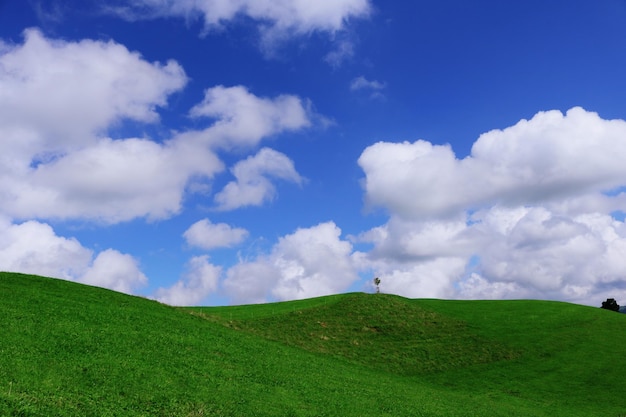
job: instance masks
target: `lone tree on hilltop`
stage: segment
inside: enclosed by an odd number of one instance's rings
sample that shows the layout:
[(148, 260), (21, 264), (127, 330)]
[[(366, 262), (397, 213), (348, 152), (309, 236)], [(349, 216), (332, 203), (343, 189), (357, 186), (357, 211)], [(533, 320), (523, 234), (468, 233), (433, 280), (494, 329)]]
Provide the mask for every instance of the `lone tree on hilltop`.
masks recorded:
[(380, 278), (376, 277), (374, 280), (374, 283), (376, 287), (376, 292), (377, 294), (380, 293), (380, 285), (381, 281)]
[(608, 298), (606, 301), (602, 302), (602, 306), (601, 308), (619, 312), (620, 308), (620, 306), (619, 306), (614, 298)]

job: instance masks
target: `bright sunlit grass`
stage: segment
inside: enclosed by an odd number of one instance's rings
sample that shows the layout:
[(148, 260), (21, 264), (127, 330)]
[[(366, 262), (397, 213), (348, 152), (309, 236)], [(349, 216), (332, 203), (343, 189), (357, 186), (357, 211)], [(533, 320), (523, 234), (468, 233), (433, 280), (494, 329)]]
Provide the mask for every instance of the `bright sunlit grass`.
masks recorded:
[(169, 307), (149, 300), (64, 281), (17, 274), (0, 273), (0, 415), (33, 416), (481, 416), (615, 416), (626, 414), (623, 347), (626, 341), (626, 316), (600, 309), (563, 303), (536, 301), (467, 301), (411, 300), (388, 295), (350, 294), (284, 303), (249, 306), (183, 309)]

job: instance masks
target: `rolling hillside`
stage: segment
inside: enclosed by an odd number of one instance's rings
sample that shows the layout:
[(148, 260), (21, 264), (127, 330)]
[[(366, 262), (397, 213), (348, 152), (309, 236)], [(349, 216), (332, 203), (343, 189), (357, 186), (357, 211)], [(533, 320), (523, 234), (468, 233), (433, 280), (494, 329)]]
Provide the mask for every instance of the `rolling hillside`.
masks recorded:
[(153, 301), (65, 281), (11, 273), (0, 273), (0, 415), (31, 416), (513, 416), (618, 416), (626, 414), (625, 352), (626, 316), (601, 309), (563, 303), (540, 301), (466, 301), (412, 300), (389, 295), (349, 294), (283, 303), (235, 307), (173, 308)]

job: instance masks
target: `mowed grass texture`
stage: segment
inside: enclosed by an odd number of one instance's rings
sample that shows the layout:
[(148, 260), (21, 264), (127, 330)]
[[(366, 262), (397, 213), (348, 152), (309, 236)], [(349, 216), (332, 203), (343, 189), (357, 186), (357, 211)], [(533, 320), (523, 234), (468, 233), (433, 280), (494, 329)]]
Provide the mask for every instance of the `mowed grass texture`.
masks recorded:
[(153, 301), (65, 281), (17, 274), (0, 273), (0, 415), (31, 416), (615, 416), (626, 415), (625, 350), (626, 316), (600, 309), (561, 303), (533, 301), (467, 301), (413, 300), (381, 294), (349, 294), (292, 302), (250, 306), (186, 309), (169, 307)]

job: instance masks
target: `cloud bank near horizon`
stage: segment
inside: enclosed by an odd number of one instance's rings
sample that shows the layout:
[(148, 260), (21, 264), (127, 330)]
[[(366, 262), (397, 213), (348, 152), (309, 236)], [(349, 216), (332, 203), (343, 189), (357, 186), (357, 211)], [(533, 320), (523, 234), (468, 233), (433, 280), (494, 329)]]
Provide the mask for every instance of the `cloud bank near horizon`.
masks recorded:
[(574, 107), (565, 114), (558, 111), (539, 112), (531, 120), (522, 120), (513, 126), (481, 135), (475, 143), (469, 156), (459, 160), (448, 145), (434, 145), (426, 141), (394, 143), (380, 142), (365, 149), (358, 161), (365, 174), (364, 184), (365, 200), (370, 207), (384, 209), (389, 215), (388, 223), (359, 235), (358, 241), (374, 244), (373, 250), (363, 255), (363, 261), (382, 279), (382, 290), (417, 297), (470, 298), (547, 298), (585, 303), (613, 294), (619, 297), (626, 297), (626, 263), (620, 255), (626, 248), (626, 227), (623, 220), (626, 209), (626, 164), (626, 122), (622, 120), (603, 120), (598, 114)]
[[(606, 120), (581, 108), (573, 108), (564, 114), (558, 111), (541, 112), (506, 129), (488, 132), (480, 136), (467, 157), (458, 160), (450, 147), (419, 140), (415, 142), (379, 142), (365, 149), (358, 161), (364, 173), (363, 186), (367, 205), (384, 209), (390, 218), (385, 224), (344, 239), (340, 228), (332, 222), (299, 229), (293, 234), (282, 237), (269, 253), (241, 262), (225, 271), (221, 290), (235, 303), (252, 303), (319, 296), (348, 290), (359, 274), (380, 277), (382, 291), (412, 297), (479, 299), (544, 298), (596, 305), (597, 301), (609, 297), (626, 297), (626, 262), (622, 255), (626, 249), (626, 226), (623, 219), (626, 211), (626, 167), (621, 163), (626, 157), (626, 121)], [(373, 246), (370, 251), (357, 251), (354, 245), (363, 243)]]

